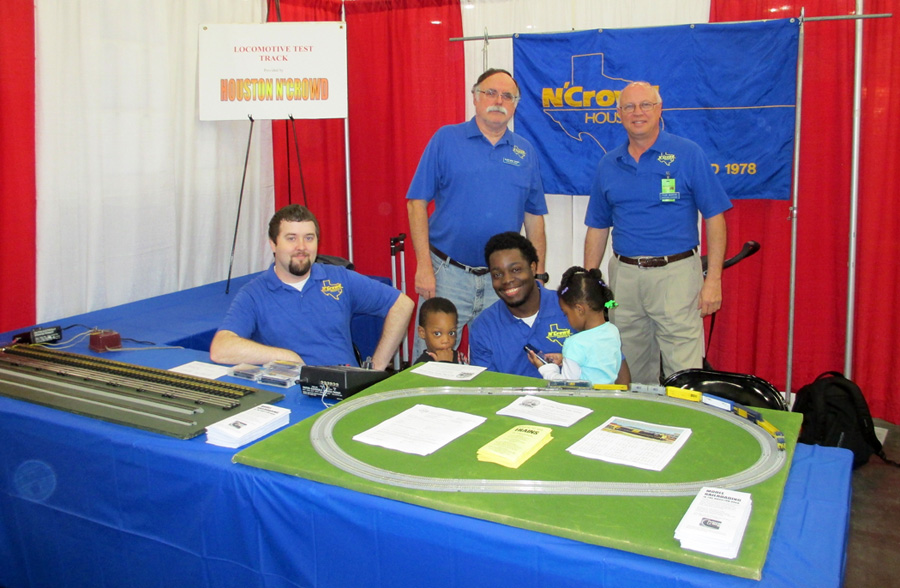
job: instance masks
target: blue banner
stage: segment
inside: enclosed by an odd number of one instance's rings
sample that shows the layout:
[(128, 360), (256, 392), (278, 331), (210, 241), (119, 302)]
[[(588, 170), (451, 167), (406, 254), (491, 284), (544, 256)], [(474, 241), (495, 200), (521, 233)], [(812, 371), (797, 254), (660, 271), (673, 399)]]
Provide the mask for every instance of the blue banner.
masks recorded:
[(631, 81), (646, 81), (658, 87), (663, 100), (662, 125), (666, 131), (695, 141), (705, 151), (730, 198), (790, 199), (791, 189), (799, 20), (788, 19), (763, 22), (728, 24), (704, 24), (634, 29), (604, 29), (569, 33), (517, 35), (514, 39), (514, 74), (523, 95), (515, 116), (515, 130), (531, 141), (540, 155), (545, 192), (564, 194), (588, 194), (597, 163), (607, 151), (628, 141), (615, 107), (618, 94)]

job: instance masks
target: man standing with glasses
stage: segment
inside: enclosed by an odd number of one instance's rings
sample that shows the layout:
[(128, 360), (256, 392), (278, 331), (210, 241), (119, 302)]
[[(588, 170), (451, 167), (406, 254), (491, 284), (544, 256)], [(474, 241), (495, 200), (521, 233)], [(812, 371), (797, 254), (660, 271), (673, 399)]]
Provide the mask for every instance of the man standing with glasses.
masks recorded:
[[(703, 317), (718, 311), (722, 302), (721, 274), (726, 242), (725, 212), (732, 206), (701, 147), (691, 141), (660, 130), (662, 102), (658, 89), (645, 82), (632, 82), (619, 94), (618, 111), (629, 141), (604, 155), (598, 166), (586, 215), (585, 268), (599, 267), (613, 227), (613, 254), (609, 266), (610, 284), (619, 305), (611, 314), (611, 320), (621, 332), (623, 352), (628, 361), (634, 383), (657, 384), (660, 380), (660, 356), (664, 377), (683, 369), (703, 367)], [(698, 212), (705, 218), (708, 270), (704, 279), (699, 252)]]
[[(548, 280), (544, 269), (546, 246), (543, 216), (547, 211), (537, 155), (530, 143), (506, 127), (514, 114), (520, 95), (518, 85), (507, 70), (489, 69), (480, 76), (472, 89), (475, 116), (467, 122), (442, 127), (434, 135), (425, 149), (407, 194), (411, 238), (416, 257), (415, 289), (421, 301), (436, 296), (450, 299), (458, 309), (459, 330), (497, 299), (484, 263), (484, 247), (491, 236), (504, 231), (520, 231), (523, 225), (527, 236), (538, 251), (538, 279)], [(418, 338), (412, 355), (417, 358), (424, 348)], [(429, 218), (427, 207), (434, 200), (434, 210)]]

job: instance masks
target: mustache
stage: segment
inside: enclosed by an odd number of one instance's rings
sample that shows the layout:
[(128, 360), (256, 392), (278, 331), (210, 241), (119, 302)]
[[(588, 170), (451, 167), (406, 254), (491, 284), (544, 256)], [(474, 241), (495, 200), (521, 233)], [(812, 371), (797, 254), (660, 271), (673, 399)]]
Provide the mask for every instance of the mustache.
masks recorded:
[(499, 112), (505, 115), (508, 115), (508, 111), (504, 106), (500, 105), (492, 105), (487, 108), (487, 112)]

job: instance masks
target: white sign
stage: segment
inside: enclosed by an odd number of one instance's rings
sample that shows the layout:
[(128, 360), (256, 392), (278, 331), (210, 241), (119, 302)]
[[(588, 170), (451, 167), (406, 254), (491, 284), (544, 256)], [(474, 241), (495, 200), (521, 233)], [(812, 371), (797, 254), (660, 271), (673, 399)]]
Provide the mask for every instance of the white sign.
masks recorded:
[(258, 120), (347, 118), (348, 109), (346, 27), (345, 22), (293, 22), (257, 24), (212, 24), (199, 26), (199, 120)]

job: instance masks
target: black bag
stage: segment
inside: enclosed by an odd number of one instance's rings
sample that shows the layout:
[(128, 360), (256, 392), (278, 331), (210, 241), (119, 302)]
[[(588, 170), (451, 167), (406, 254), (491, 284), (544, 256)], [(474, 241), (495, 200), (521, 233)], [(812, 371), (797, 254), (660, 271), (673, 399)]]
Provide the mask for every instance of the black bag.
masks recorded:
[(802, 387), (798, 390), (792, 411), (803, 414), (803, 423), (798, 441), (802, 443), (845, 448), (854, 452), (854, 469), (866, 464), (873, 453), (886, 461), (882, 446), (875, 433), (874, 426), (867, 403), (859, 387), (839, 372), (829, 371), (818, 376), (813, 382)]
[(790, 410), (780, 392), (770, 383), (756, 376), (708, 369), (691, 368), (677, 372), (671, 375), (664, 381), (664, 385), (687, 389), (718, 396), (741, 404), (748, 407), (768, 408), (785, 411)]

